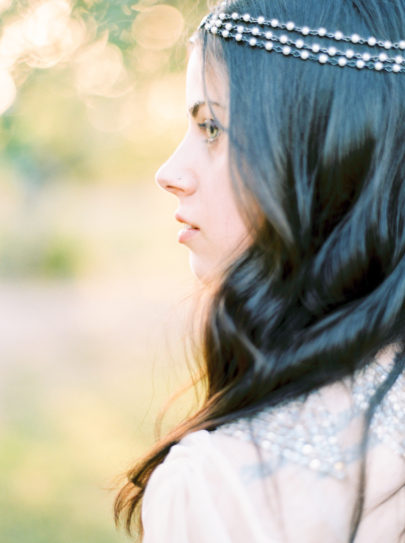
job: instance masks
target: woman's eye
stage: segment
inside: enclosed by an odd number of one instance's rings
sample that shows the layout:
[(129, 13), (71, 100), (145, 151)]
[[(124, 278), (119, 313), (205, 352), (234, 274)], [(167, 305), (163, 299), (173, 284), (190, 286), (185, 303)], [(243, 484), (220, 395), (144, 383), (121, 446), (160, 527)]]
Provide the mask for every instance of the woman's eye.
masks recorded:
[(211, 143), (215, 141), (219, 135), (220, 131), (220, 129), (214, 120), (210, 119), (209, 120), (205, 120), (203, 123), (199, 123), (199, 126), (203, 131), (206, 136), (207, 143)]

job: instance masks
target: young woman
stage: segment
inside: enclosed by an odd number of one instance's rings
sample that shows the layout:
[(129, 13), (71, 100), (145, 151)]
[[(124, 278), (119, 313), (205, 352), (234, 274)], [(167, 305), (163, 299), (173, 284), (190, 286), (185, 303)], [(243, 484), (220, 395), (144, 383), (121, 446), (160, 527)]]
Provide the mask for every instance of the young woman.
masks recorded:
[(158, 184), (178, 198), (179, 241), (189, 249), (192, 269), (204, 282), (216, 285), (204, 326), (202, 344), (206, 398), (199, 411), (165, 438), (129, 474), (129, 479), (116, 500), (116, 515), (130, 523), (141, 516), (145, 543), (214, 543), (325, 542), (394, 543), (405, 538), (405, 1), (401, 0), (236, 0), (223, 2), (205, 19), (194, 37), (187, 75), (188, 133), (174, 154), (157, 174)]

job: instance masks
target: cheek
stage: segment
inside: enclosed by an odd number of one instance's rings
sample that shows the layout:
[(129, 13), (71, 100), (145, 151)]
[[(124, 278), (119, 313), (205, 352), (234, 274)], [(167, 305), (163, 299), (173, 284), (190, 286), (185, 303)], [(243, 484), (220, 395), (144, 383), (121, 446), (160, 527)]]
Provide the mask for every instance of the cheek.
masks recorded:
[(206, 234), (204, 242), (198, 249), (190, 252), (190, 266), (193, 272), (198, 278), (204, 282), (209, 280), (219, 274), (247, 248), (250, 243), (250, 235), (235, 206), (225, 205), (211, 208), (211, 217), (209, 230)]
[[(214, 276), (242, 253), (250, 243), (250, 237), (237, 204), (229, 172), (226, 147), (211, 148), (211, 154), (204, 163), (204, 168), (199, 171), (204, 171), (205, 175), (200, 178), (198, 196), (199, 204), (204, 211), (203, 228), (204, 233), (200, 243), (192, 248), (190, 255), (190, 264), (193, 271), (200, 279)], [(207, 172), (207, 164), (211, 166)]]
[(247, 235), (247, 229), (243, 220), (232, 189), (230, 179), (224, 176), (221, 183), (213, 192), (213, 196), (210, 209), (211, 223), (216, 228), (218, 235), (218, 244), (221, 246), (226, 246), (230, 244), (236, 244)]
[[(207, 207), (208, 211), (207, 222), (209, 226), (207, 238), (206, 252), (200, 264), (215, 269), (225, 266), (234, 259), (246, 249), (249, 243), (250, 239), (247, 228), (242, 218), (230, 185), (230, 181), (226, 180), (227, 184), (223, 184), (214, 191)], [(194, 255), (195, 258), (192, 263), (195, 270), (198, 265), (198, 255)]]

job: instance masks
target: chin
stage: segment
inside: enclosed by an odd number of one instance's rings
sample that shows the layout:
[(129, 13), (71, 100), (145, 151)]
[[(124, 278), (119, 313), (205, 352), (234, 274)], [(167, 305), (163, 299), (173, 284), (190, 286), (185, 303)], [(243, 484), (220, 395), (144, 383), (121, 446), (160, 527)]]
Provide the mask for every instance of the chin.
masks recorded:
[(192, 252), (190, 252), (189, 257), (189, 262), (191, 270), (193, 273), (200, 281), (205, 282), (208, 280), (209, 274), (209, 267), (205, 261), (204, 263), (204, 259), (198, 257)]
[(215, 279), (219, 277), (224, 268), (223, 263), (219, 261), (214, 259), (204, 258), (198, 256), (194, 253), (190, 251), (189, 259), (190, 267), (194, 275), (203, 283), (208, 283)]

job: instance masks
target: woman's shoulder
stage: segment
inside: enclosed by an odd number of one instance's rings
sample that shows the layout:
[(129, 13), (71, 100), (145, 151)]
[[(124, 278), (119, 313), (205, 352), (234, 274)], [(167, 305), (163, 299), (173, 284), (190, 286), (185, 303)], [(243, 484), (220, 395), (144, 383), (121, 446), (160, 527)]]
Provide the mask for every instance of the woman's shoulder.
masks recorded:
[[(334, 384), (308, 396), (264, 410), (250, 419), (240, 419), (211, 432), (202, 430), (190, 433), (171, 449), (164, 462), (154, 470), (146, 489), (142, 513), (145, 530), (145, 543), (163, 541), (181, 543), (279, 541), (286, 533), (291, 541), (311, 541), (314, 534), (331, 542), (342, 542), (342, 533), (348, 533), (352, 507), (356, 495), (361, 454), (360, 447), (365, 411), (371, 398), (390, 372), (391, 365), (380, 361), (360, 372), (351, 380)], [(368, 491), (366, 497), (366, 507), (372, 509), (396, 489), (405, 457), (405, 377), (401, 374), (375, 412), (371, 426), (368, 456)], [(397, 502), (391, 501), (384, 511), (386, 519), (380, 522), (375, 515), (369, 515), (367, 522), (362, 524), (363, 536), (359, 540), (370, 542), (386, 540), (379, 530), (396, 529)], [(289, 516), (292, 522), (282, 523)]]
[[(173, 486), (180, 485), (184, 486), (185, 481), (193, 485), (199, 484), (208, 488), (212, 487), (211, 492), (218, 496), (217, 487), (223, 489), (227, 486), (236, 487), (237, 479), (229, 457), (229, 449), (223, 444), (229, 441), (235, 442), (233, 437), (227, 436), (223, 439), (219, 433), (200, 430), (190, 433), (182, 438), (180, 442), (172, 446), (164, 462), (155, 469), (148, 484), (148, 490), (153, 487), (159, 487), (161, 491), (166, 487), (172, 492)], [(238, 455), (240, 452), (240, 447), (238, 447)]]
[(152, 543), (164, 541), (168, 543), (209, 543), (216, 541), (228, 543), (249, 541), (253, 543), (277, 543), (277, 539), (269, 538), (262, 523), (262, 518), (258, 517), (251, 502), (246, 494), (237, 472), (229, 462), (229, 458), (211, 432), (201, 430), (189, 434), (172, 447), (164, 462), (155, 469), (147, 485), (142, 506), (142, 519), (145, 532), (144, 543)]

